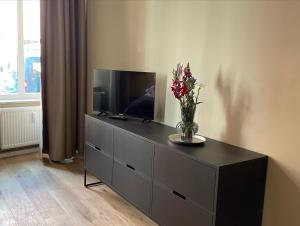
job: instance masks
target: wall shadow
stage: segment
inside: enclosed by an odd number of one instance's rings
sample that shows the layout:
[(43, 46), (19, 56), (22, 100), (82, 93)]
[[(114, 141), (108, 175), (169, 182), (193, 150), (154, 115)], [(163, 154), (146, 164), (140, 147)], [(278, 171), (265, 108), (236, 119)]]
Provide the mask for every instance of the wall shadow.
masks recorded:
[[(223, 109), (225, 120), (225, 128), (222, 134), (222, 141), (240, 146), (243, 146), (244, 143), (243, 138), (243, 124), (246, 119), (251, 103), (251, 99), (248, 92), (247, 88), (241, 84), (240, 85), (237, 90), (232, 90), (235, 83), (234, 79), (235, 77), (234, 73), (226, 73), (228, 74), (223, 73), (221, 69), (220, 69), (217, 76), (216, 84), (216, 88), (222, 101)], [(234, 93), (238, 93), (235, 96)]]

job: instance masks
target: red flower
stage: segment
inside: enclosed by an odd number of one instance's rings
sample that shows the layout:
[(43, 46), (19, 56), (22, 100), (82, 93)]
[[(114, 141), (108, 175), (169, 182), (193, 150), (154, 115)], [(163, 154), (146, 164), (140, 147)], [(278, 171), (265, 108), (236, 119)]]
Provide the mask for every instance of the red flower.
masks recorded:
[(180, 99), (182, 95), (181, 94), (182, 86), (181, 88), (181, 83), (177, 80), (173, 80), (173, 85), (172, 83), (171, 89), (175, 97), (175, 98)]
[(186, 67), (184, 69), (184, 74), (183, 79), (186, 80), (192, 76), (192, 74), (190, 70), (189, 63), (188, 63)]
[(189, 64), (189, 62), (186, 67), (185, 66), (183, 70), (183, 65), (179, 64), (177, 64), (177, 68), (172, 71), (174, 77), (173, 78), (172, 82), (171, 89), (176, 99), (179, 99), (181, 103), (185, 103), (188, 99), (191, 100), (191, 98), (187, 98), (190, 94), (194, 97), (194, 94), (190, 92), (194, 89), (196, 80), (192, 75)]
[(184, 96), (188, 94), (188, 88), (185, 82), (184, 82), (182, 86), (181, 93), (182, 96)]

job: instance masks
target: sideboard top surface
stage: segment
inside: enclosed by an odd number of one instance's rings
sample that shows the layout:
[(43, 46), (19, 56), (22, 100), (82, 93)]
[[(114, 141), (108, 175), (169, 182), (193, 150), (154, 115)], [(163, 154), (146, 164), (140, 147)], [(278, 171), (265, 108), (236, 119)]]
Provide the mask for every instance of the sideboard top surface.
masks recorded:
[(93, 117), (112, 126), (125, 130), (133, 134), (141, 137), (151, 142), (169, 147), (171, 149), (175, 149), (180, 152), (191, 158), (208, 164), (214, 167), (220, 167), (228, 165), (261, 158), (265, 158), (265, 155), (261, 154), (238, 147), (208, 138), (205, 143), (197, 146), (187, 146), (175, 144), (171, 143), (168, 139), (168, 136), (177, 132), (175, 128), (162, 124), (156, 122), (146, 123), (142, 123), (142, 119), (135, 119), (131, 118), (126, 121), (110, 119), (107, 117), (90, 114), (87, 116)]

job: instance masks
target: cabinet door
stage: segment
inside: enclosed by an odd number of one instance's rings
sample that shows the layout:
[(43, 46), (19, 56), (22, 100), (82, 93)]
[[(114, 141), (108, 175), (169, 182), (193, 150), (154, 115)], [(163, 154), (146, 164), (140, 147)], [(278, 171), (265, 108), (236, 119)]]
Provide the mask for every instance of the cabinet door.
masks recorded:
[(149, 179), (137, 173), (133, 167), (129, 165), (125, 166), (115, 161), (114, 163), (113, 178), (113, 187), (122, 195), (137, 207), (145, 213), (148, 214), (150, 213), (150, 207), (152, 191), (152, 181)]
[(174, 190), (168, 190), (156, 184), (154, 184), (153, 196), (152, 213), (153, 218), (163, 226), (213, 226), (213, 215), (204, 211), (192, 202), (185, 197), (184, 195), (179, 193)]
[(154, 172), (154, 181), (158, 181), (159, 183), (163, 184), (167, 187), (175, 190), (186, 195), (189, 199), (193, 200), (206, 209), (213, 212), (214, 206), (215, 180), (216, 174), (216, 170), (206, 165), (200, 163), (181, 154), (167, 148), (156, 144), (155, 149)]
[(85, 128), (86, 138), (86, 142), (87, 142), (96, 147), (101, 149), (104, 152), (111, 156), (113, 155), (113, 128), (105, 123), (104, 123), (97, 119), (90, 116), (86, 116), (85, 119), (85, 123), (86, 127)]
[(103, 182), (107, 184), (111, 184), (112, 178), (112, 174), (113, 160), (105, 153), (100, 150), (98, 150), (90, 145), (86, 143), (85, 146), (85, 169), (87, 170)]
[(135, 170), (140, 172), (150, 178), (152, 178), (152, 167), (154, 151), (154, 145), (151, 143), (141, 138), (132, 135), (121, 130), (115, 129), (114, 132), (114, 137), (115, 147), (114, 158), (126, 164), (129, 164), (135, 167)]

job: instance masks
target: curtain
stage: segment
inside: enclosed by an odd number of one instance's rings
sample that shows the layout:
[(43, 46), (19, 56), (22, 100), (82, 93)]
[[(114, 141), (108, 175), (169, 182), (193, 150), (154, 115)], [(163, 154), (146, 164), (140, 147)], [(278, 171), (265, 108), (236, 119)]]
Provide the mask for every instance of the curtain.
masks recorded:
[(42, 72), (41, 76), (42, 84), (43, 133), (43, 147), (42, 152), (49, 154), (50, 159), (54, 161), (61, 161), (75, 155), (76, 150), (82, 153), (84, 148), (84, 115), (86, 111), (86, 0), (41, 0), (41, 62)]

